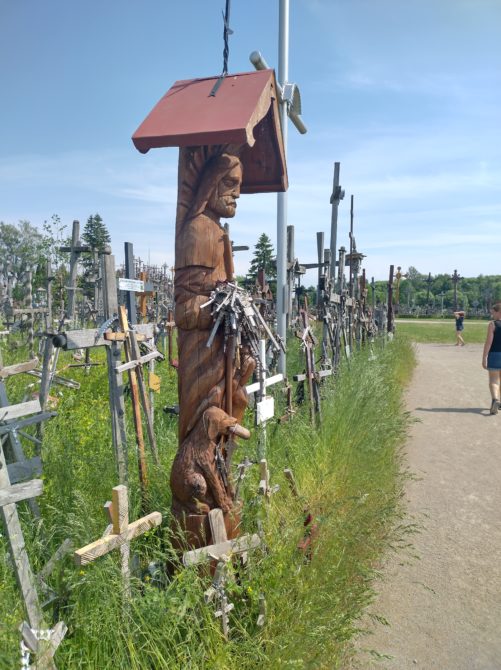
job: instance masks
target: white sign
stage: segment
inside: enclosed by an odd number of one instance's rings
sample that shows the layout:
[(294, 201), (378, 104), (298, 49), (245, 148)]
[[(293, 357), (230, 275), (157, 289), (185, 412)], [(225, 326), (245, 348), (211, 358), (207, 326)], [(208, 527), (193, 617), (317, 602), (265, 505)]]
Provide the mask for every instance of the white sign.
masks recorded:
[(257, 423), (258, 425), (274, 417), (274, 397), (265, 397), (263, 400), (257, 403)]
[(118, 286), (119, 290), (126, 291), (140, 292), (144, 292), (144, 281), (140, 280), (131, 279), (123, 278), (118, 278)]

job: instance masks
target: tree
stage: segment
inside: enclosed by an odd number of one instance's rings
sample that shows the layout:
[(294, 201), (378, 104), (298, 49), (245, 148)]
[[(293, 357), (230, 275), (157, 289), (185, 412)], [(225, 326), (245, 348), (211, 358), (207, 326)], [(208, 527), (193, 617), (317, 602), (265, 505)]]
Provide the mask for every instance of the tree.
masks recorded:
[(274, 251), (272, 243), (269, 237), (264, 233), (262, 233), (258, 240), (257, 244), (255, 245), (253, 258), (250, 265), (248, 276), (254, 279), (257, 277), (258, 271), (264, 269), (267, 279), (276, 278), (276, 263), (274, 257)]
[(89, 217), (83, 231), (82, 238), (85, 243), (99, 252), (104, 252), (105, 246), (111, 243), (111, 238), (107, 229), (100, 215), (97, 213)]
[[(17, 225), (0, 222), (0, 273), (3, 277), (2, 281), (14, 288), (14, 298), (19, 299), (22, 294), (22, 287), (24, 272), (29, 271), (33, 272), (32, 280), (34, 289), (40, 284), (39, 280), (42, 276), (42, 268), (44, 257), (44, 247), (43, 238), (39, 231), (26, 220), (22, 220)], [(38, 268), (40, 277), (36, 275)]]

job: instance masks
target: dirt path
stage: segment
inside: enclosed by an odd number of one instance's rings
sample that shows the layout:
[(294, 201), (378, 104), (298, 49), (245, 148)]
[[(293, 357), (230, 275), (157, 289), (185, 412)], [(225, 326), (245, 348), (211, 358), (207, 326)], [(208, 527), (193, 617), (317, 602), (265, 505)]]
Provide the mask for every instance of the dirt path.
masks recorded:
[(407, 450), (409, 468), (419, 479), (409, 482), (406, 488), (409, 515), (425, 527), (413, 540), (419, 559), (408, 561), (402, 556), (391, 557), (383, 569), (384, 579), (378, 586), (379, 596), (371, 610), (389, 620), (390, 627), (377, 624), (372, 635), (361, 639), (359, 647), (370, 648), (393, 657), (375, 662), (363, 654), (359, 661), (361, 669), (415, 670), (501, 670), (501, 413), (490, 417), (487, 408), (490, 404), (486, 372), (480, 368), (482, 345), (468, 345), (462, 348), (446, 345), (425, 344), (418, 346), (418, 365), (407, 398), (408, 408), (419, 421), (413, 426)]

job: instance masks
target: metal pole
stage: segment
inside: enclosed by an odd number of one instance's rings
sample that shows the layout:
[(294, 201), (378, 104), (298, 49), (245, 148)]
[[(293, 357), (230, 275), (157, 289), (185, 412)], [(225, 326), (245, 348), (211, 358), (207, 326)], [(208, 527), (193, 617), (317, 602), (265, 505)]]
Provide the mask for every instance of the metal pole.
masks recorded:
[[(287, 276), (287, 192), (277, 194), (277, 332), (285, 344), (286, 336)], [(289, 0), (280, 0), (279, 9), (279, 57), (278, 74), (279, 84), (283, 87), (288, 80), (289, 25)], [(288, 119), (287, 110), (287, 104), (283, 99), (280, 104), (280, 115), (285, 159), (287, 156)], [(286, 375), (286, 355), (282, 350), (279, 355), (278, 368), (279, 372)]]

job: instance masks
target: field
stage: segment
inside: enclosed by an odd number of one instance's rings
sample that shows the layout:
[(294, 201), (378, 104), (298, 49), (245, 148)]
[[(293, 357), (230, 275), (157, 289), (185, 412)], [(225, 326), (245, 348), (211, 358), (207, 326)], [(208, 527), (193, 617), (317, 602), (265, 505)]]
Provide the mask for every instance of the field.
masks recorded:
[[(408, 337), (414, 342), (432, 343), (455, 344), (455, 324), (453, 320), (419, 320), (415, 319), (411, 320), (399, 320), (397, 319), (395, 323), (397, 333)], [(466, 319), (464, 323), (463, 337), (466, 343), (473, 344), (484, 343), (487, 329), (487, 321)]]
[[(379, 557), (391, 547), (406, 546), (410, 529), (399, 525), (402, 486), (405, 475), (401, 472), (400, 449), (404, 445), (409, 418), (402, 406), (402, 391), (412, 372), (414, 357), (407, 338), (396, 338), (391, 345), (375, 344), (373, 351), (362, 351), (342, 367), (334, 384), (324, 386), (322, 429), (312, 431), (306, 407), (300, 408), (291, 423), (269, 425), (267, 450), (272, 483), (281, 486), (267, 505), (257, 493), (259, 474), (254, 466), (245, 480), (243, 531), (255, 532), (260, 522), (267, 547), (250, 555), (247, 570), (239, 571), (229, 589), (229, 599), (236, 607), (230, 615), (231, 637), (226, 643), (212, 606), (204, 602), (203, 594), (211, 579), (193, 569), (179, 569), (168, 575), (164, 569), (166, 559), (176, 560), (171, 544), (169, 470), (177, 446), (176, 419), (160, 411), (163, 406), (175, 402), (176, 372), (165, 363), (157, 366), (163, 385), (156, 399), (155, 427), (161, 459), (159, 468), (149, 462), (150, 506), (164, 515), (163, 526), (134, 541), (131, 548), (138, 558), (131, 601), (123, 602), (118, 555), (108, 555), (78, 571), (68, 555), (47, 580), (55, 595), (45, 610), (48, 622), (64, 619), (69, 629), (56, 657), (59, 669), (165, 669), (345, 668), (360, 615), (373, 596), (371, 585)], [(34, 570), (38, 571), (67, 536), (77, 548), (101, 536), (107, 522), (102, 508), (117, 483), (108, 412), (106, 370), (104, 365), (92, 369), (88, 377), (79, 369), (61, 371), (82, 383), (79, 391), (54, 386), (52, 394), (58, 393), (58, 416), (47, 424), (42, 448), (44, 493), (39, 499), (43, 520), (36, 524), (24, 504), (19, 504), (28, 551)], [(0, 536), (0, 669), (5, 670), (19, 666), (19, 639), (17, 626), (25, 618), (4, 540)], [(130, 520), (141, 516), (133, 424), (128, 416), (130, 500)], [(319, 529), (310, 561), (296, 548), (304, 535), (305, 513), (311, 513)], [(20, 401), (31, 378), (20, 376), (9, 381), (10, 402)], [(256, 438), (240, 447), (234, 463), (246, 457), (256, 461)], [(282, 472), (287, 466), (293, 470), (301, 497), (293, 498)], [(267, 620), (263, 629), (256, 626), (261, 592), (267, 597)], [(17, 350), (3, 357), (25, 361), (25, 352)], [(91, 359), (103, 362), (102, 352), (94, 350)], [(62, 357), (62, 367), (72, 361), (69, 353)]]

